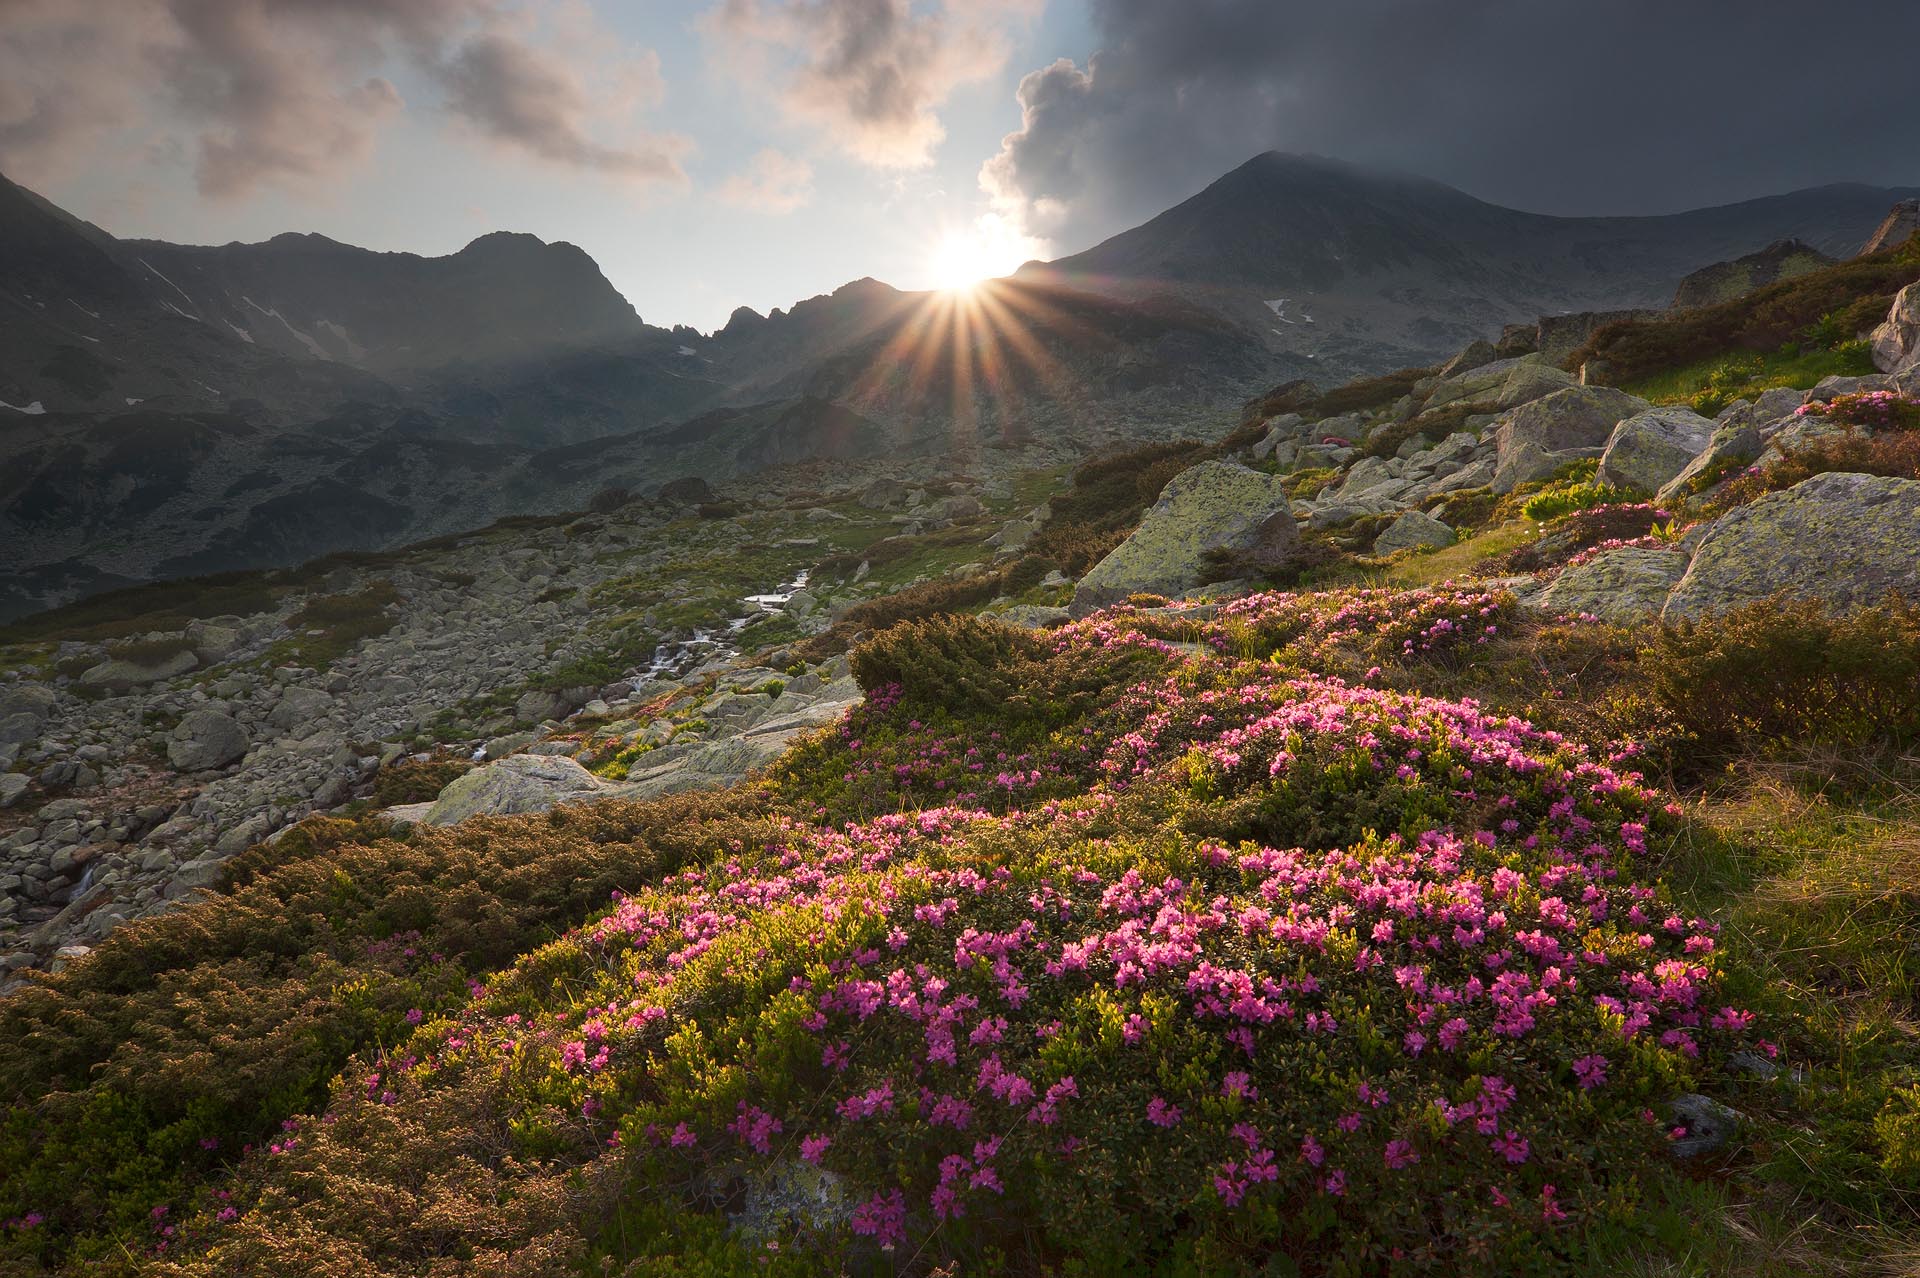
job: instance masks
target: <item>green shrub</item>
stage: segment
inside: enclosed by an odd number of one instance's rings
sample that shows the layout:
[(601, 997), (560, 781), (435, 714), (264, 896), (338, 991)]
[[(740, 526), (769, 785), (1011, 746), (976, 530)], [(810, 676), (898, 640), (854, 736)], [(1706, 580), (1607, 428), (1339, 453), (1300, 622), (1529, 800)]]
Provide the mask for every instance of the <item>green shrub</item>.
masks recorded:
[(1640, 494), (1591, 480), (1554, 485), (1529, 497), (1521, 504), (1521, 515), (1537, 522), (1545, 522), (1575, 512), (1601, 506), (1633, 501)]
[(1898, 600), (1836, 617), (1817, 602), (1778, 597), (1744, 606), (1719, 617), (1662, 628), (1639, 658), (1642, 674), (1663, 719), (1679, 731), (1685, 755), (1696, 767), (1746, 755), (1789, 756), (1825, 749), (1867, 751), (1908, 749), (1920, 739), (1920, 608)]

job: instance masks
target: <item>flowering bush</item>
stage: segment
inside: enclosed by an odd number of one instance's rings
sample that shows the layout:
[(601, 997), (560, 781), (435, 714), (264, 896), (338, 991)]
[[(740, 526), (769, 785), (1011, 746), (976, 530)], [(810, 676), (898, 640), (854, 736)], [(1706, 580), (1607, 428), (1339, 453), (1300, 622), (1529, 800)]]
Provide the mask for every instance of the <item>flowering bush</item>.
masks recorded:
[[(183, 1274), (265, 1267), (296, 1238), (368, 1273), (406, 1270), (430, 1247), (513, 1260), (517, 1273), (572, 1272), (597, 1245), (621, 1260), (667, 1256), (715, 1210), (734, 1223), (716, 1254), (838, 1266), (882, 1254), (912, 1272), (988, 1256), (1017, 1269), (1065, 1255), (1098, 1272), (1243, 1269), (1291, 1255), (1316, 1272), (1549, 1269), (1579, 1247), (1579, 1224), (1629, 1212), (1638, 1168), (1664, 1140), (1653, 1109), (1747, 1021), (1715, 1000), (1714, 929), (1670, 911), (1641, 879), (1649, 831), (1669, 819), (1643, 785), (1553, 734), (1476, 706), (1287, 673), (1271, 653), (1471, 651), (1510, 605), (1503, 597), (1455, 590), (1349, 593), (1314, 601), (1260, 595), (1181, 622), (1178, 609), (1120, 610), (1042, 637), (923, 627), (925, 666), (904, 661), (916, 644), (857, 658), (868, 677), (891, 676), (840, 732), (790, 759), (777, 784), (818, 814), (734, 833), (708, 861), (618, 896), (611, 911), (533, 953), (344, 1077), (321, 1121), (247, 1160), (232, 1200), (204, 1200), (172, 1240)], [(847, 760), (872, 753), (901, 766), (895, 812), (848, 819)], [(983, 783), (1011, 725), (1047, 757), (1039, 784), (1000, 792)], [(341, 1198), (415, 1194), (430, 1184), (437, 1234), (423, 1242), (414, 1214), (342, 1213)], [(616, 1201), (657, 1204), (639, 1241), (611, 1239), (600, 1228)], [(1034, 700), (1007, 717), (979, 695), (1002, 678)], [(1130, 684), (1101, 698), (1072, 689), (1098, 663)], [(950, 701), (920, 676), (972, 670)], [(968, 803), (932, 782), (975, 777)], [(1150, 632), (1185, 624), (1197, 651)]]
[(1797, 415), (1822, 417), (1836, 423), (1873, 430), (1920, 430), (1920, 399), (1887, 389), (1841, 394), (1826, 402), (1814, 401), (1803, 405), (1796, 411)]

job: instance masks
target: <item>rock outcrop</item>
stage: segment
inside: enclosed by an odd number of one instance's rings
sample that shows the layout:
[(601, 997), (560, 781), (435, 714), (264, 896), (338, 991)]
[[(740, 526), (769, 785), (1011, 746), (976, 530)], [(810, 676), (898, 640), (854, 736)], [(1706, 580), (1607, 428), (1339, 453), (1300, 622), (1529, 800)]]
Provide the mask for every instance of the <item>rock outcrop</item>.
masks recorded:
[(1439, 548), (1454, 544), (1455, 532), (1449, 525), (1422, 512), (1407, 511), (1381, 532), (1374, 542), (1374, 554), (1383, 556), (1402, 550), (1418, 548)]
[(1648, 493), (1655, 493), (1682, 471), (1709, 445), (1716, 423), (1684, 407), (1666, 406), (1643, 411), (1619, 422), (1608, 439), (1595, 478), (1601, 483)]
[(1896, 295), (1886, 320), (1872, 331), (1870, 341), (1875, 367), (1886, 373), (1900, 375), (1920, 369), (1920, 281), (1904, 288)]
[(1599, 456), (1618, 422), (1652, 407), (1645, 401), (1611, 387), (1580, 386), (1563, 389), (1516, 408), (1495, 431), (1497, 463), (1491, 486), (1495, 492), (1504, 494), (1524, 483), (1542, 480), (1570, 462)]
[(1920, 481), (1859, 474), (1830, 473), (1815, 476), (1783, 492), (1770, 493), (1719, 518), (1700, 541), (1688, 569), (1668, 598), (1662, 615), (1669, 620), (1696, 618), (1724, 611), (1779, 592), (1822, 601), (1840, 610), (1876, 604), (1897, 593), (1920, 601)]
[(1611, 624), (1626, 624), (1661, 612), (1672, 589), (1686, 571), (1688, 559), (1680, 550), (1657, 547), (1623, 547), (1606, 551), (1562, 571), (1533, 602), (1538, 610), (1554, 616), (1592, 616)]
[(611, 787), (570, 757), (516, 754), (468, 773), (449, 784), (421, 819), (427, 824), (450, 825), (476, 816), (543, 812), (561, 804), (599, 797)]
[(1246, 552), (1275, 567), (1299, 553), (1300, 539), (1282, 479), (1225, 461), (1208, 461), (1182, 472), (1169, 481), (1134, 533), (1090, 570), (1076, 588), (1071, 610), (1081, 616), (1140, 592), (1175, 595), (1200, 586), (1209, 551)]
[(1681, 280), (1672, 304), (1675, 309), (1695, 308), (1735, 299), (1766, 285), (1796, 277), (1835, 263), (1835, 259), (1796, 238), (1777, 241), (1756, 252), (1728, 261), (1715, 263), (1690, 273)]

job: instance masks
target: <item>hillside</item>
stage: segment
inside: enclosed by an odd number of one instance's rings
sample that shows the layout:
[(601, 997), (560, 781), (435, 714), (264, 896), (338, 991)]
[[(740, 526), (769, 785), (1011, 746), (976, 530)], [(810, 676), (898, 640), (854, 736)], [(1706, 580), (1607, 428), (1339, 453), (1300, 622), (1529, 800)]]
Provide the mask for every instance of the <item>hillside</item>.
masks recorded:
[(1172, 289), (1223, 311), (1262, 334), (1274, 351), (1323, 361), (1336, 378), (1434, 361), (1506, 325), (1560, 312), (1666, 306), (1682, 276), (1706, 264), (1750, 253), (1781, 239), (1797, 238), (1832, 256), (1858, 253), (1892, 204), (1914, 191), (1840, 185), (1670, 215), (1638, 217), (1551, 217), (1495, 206), (1437, 182), (1316, 157), (1270, 152), (1253, 159), (1165, 213), (1083, 252), (1023, 269), (1022, 274), (1128, 297)]
[[(203, 1274), (1074, 1272), (1598, 1274), (1901, 1274), (1920, 1250), (1920, 1039), (1914, 1032), (1919, 632), (1920, 243), (1592, 337), (1643, 360), (1627, 387), (1582, 384), (1540, 349), (1553, 324), (1427, 367), (1329, 389), (1277, 386), (1198, 439), (1103, 451), (1070, 466), (916, 476), (794, 466), (787, 485), (693, 483), (406, 547), (107, 595), (0, 630), (0, 963), (0, 1272)], [(1686, 370), (1817, 306), (1776, 369), (1695, 403)], [(793, 425), (857, 449), (865, 426), (820, 399)], [(762, 406), (689, 432), (779, 431), (787, 410)], [(1869, 343), (1822, 320), (1880, 305)]]

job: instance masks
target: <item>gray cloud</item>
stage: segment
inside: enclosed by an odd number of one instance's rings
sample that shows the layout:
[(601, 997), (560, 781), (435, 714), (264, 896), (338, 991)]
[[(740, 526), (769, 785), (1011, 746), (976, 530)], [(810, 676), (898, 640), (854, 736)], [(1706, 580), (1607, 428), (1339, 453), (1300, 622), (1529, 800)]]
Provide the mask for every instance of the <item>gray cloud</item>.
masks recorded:
[(916, 10), (910, 0), (725, 0), (708, 16), (708, 29), (719, 37), (739, 78), (745, 83), (777, 86), (778, 98), (789, 111), (828, 130), (827, 141), (862, 161), (879, 167), (908, 168), (925, 165), (945, 133), (936, 113), (956, 87), (996, 72), (1008, 58), (1007, 28), (1037, 10), (1037, 0), (944, 0), (937, 8)]
[[(481, 140), (553, 163), (646, 180), (683, 180), (677, 159), (685, 142), (635, 129), (625, 117), (636, 95), (590, 91), (589, 78), (632, 81), (635, 67), (607, 66), (566, 9), (551, 31), (497, 0), (0, 0), (0, 164), (31, 181), (55, 178), (117, 143), (151, 151), (154, 141), (188, 137), (197, 185), (209, 198), (239, 198), (268, 186), (315, 186), (366, 160), (382, 130), (406, 106), (387, 73), (411, 67), (443, 90), (445, 110)], [(647, 53), (639, 58), (638, 79), (658, 82), (657, 63)]]
[[(1901, 92), (1920, 41), (1920, 6), (1873, 0), (1832, 0), (1815, 15), (1799, 0), (1748, 0), (1742, 4), (1632, 0), (1590, 6), (1537, 0), (1202, 0), (1092, 0), (1099, 50), (1083, 66), (1064, 60), (1028, 74), (1019, 86), (1023, 122), (982, 169), (982, 185), (1029, 230), (1070, 251), (1158, 212), (1264, 149), (1308, 151), (1425, 174), (1498, 202), (1550, 212), (1653, 212), (1720, 202), (1834, 180), (1912, 182), (1920, 173)], [(1800, 34), (1818, 37), (1812, 52), (1796, 46)]]

